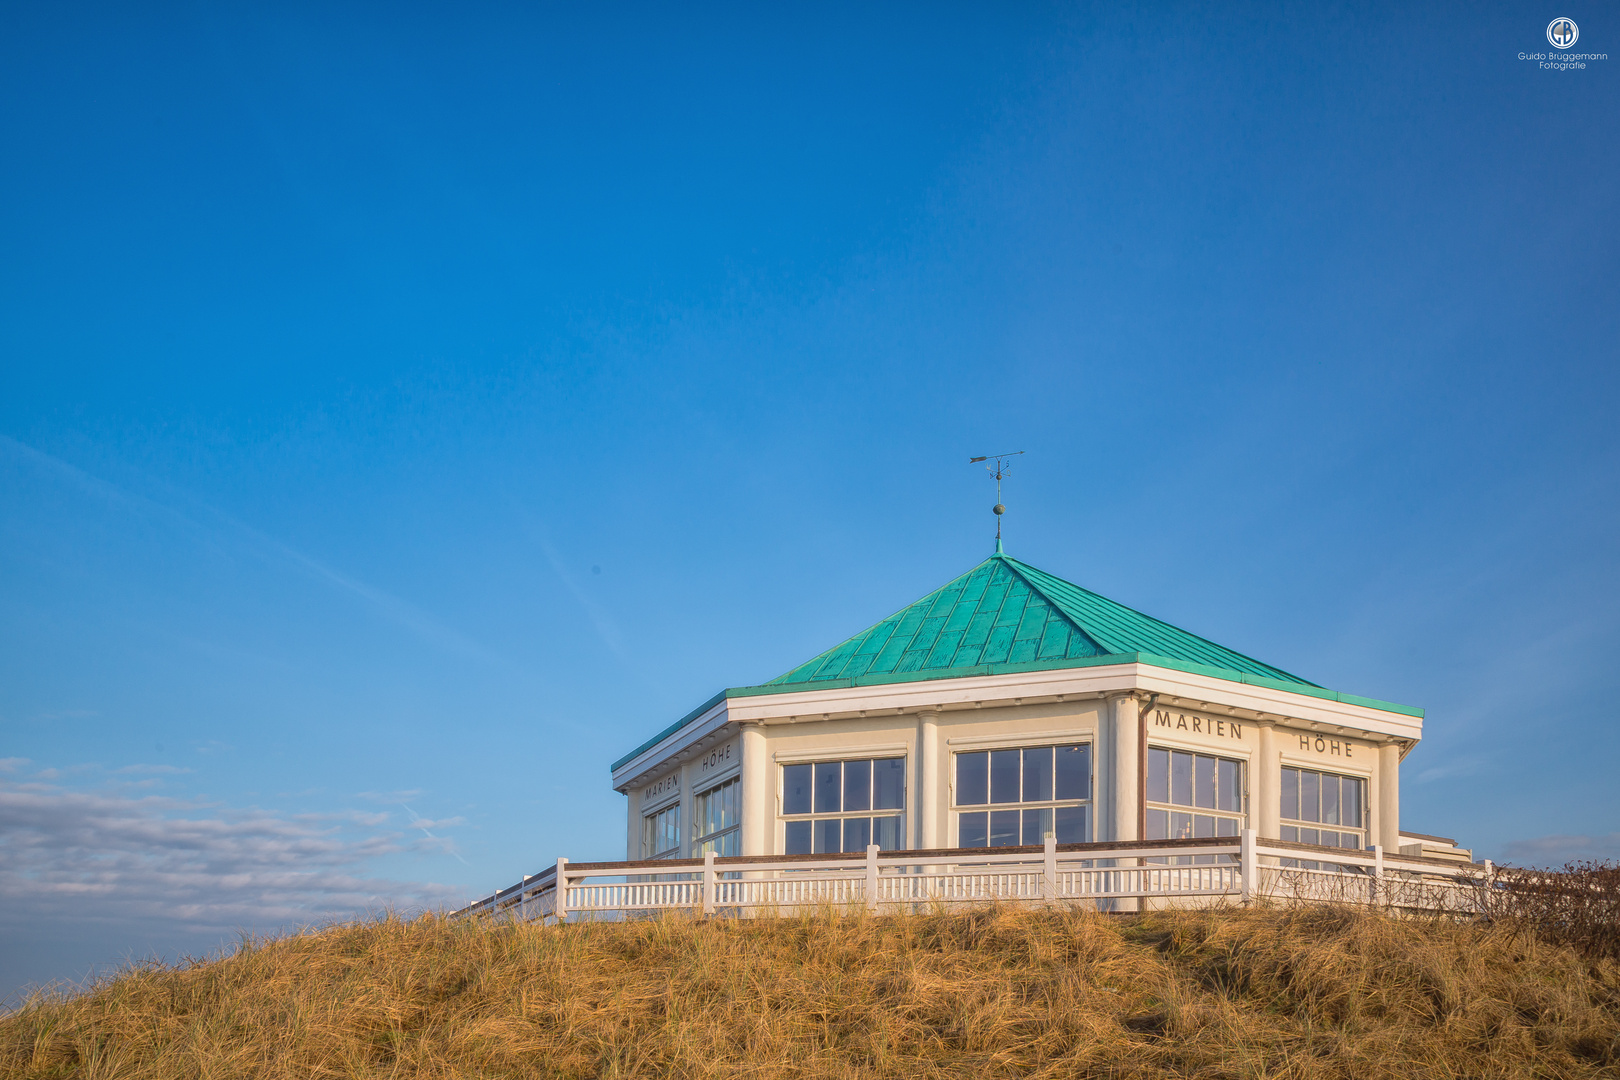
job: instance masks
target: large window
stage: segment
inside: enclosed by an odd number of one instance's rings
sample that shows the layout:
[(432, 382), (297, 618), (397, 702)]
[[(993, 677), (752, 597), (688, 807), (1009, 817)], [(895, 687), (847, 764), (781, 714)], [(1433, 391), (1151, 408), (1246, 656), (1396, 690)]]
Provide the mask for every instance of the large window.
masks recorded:
[(1238, 760), (1191, 752), (1150, 747), (1148, 751), (1146, 786), (1146, 839), (1180, 839), (1202, 837), (1226, 837), (1239, 835), (1245, 819), (1245, 795), (1243, 763)]
[(1365, 816), (1366, 808), (1365, 779), (1304, 769), (1284, 767), (1281, 778), (1281, 839), (1358, 850), (1366, 847)]
[(785, 819), (785, 853), (790, 854), (863, 852), (874, 842), (883, 850), (901, 850), (905, 845), (905, 758), (897, 757), (789, 765), (782, 768), (782, 812)]
[(643, 858), (671, 858), (679, 856), (680, 840), (680, 805), (678, 802), (644, 816), (642, 854)]
[(697, 794), (695, 799), (693, 829), (694, 835), (692, 856), (697, 857), (711, 850), (720, 856), (740, 855), (740, 806), (741, 784), (740, 778), (733, 779)]
[(1091, 756), (1088, 744), (1077, 744), (957, 753), (955, 757), (958, 845), (962, 847), (986, 847), (1041, 844), (1049, 833), (1061, 843), (1090, 841)]

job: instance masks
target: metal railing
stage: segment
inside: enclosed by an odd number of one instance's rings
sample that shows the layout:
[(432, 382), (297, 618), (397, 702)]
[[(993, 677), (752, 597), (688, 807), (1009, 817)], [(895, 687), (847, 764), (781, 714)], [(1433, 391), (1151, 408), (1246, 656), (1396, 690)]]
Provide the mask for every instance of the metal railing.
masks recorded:
[(1255, 900), (1368, 903), (1409, 911), (1478, 913), (1495, 878), (1491, 864), (1466, 864), (1431, 858), (1386, 855), (1379, 847), (1362, 851), (1258, 838), (1252, 829), (1230, 838), (1057, 845), (1050, 837), (1042, 846), (881, 852), (875, 844), (864, 853), (782, 856), (745, 856), (571, 864), (566, 860), (454, 912), (456, 917), (503, 917), (529, 920), (616, 919), (672, 910), (706, 914), (755, 915), (818, 907), (864, 907), (871, 911), (954, 907), (995, 902), (1084, 904), (1103, 911)]

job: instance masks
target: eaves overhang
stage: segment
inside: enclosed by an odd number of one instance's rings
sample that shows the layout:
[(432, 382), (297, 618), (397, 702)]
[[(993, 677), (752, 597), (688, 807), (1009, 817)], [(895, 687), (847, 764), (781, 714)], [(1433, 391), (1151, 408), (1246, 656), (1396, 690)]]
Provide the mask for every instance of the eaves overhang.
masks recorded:
[(1312, 724), (1395, 739), (1409, 746), (1421, 738), (1423, 709), (1140, 652), (1096, 657), (990, 665), (934, 673), (923, 671), (860, 678), (727, 688), (612, 764), (613, 786), (621, 791), (646, 771), (699, 740), (707, 739), (730, 723), (786, 717), (809, 719), (866, 713), (919, 711), (931, 707), (973, 707), (1037, 697), (1114, 693), (1135, 690), (1196, 703), (1210, 700), (1260, 716), (1288, 717)]

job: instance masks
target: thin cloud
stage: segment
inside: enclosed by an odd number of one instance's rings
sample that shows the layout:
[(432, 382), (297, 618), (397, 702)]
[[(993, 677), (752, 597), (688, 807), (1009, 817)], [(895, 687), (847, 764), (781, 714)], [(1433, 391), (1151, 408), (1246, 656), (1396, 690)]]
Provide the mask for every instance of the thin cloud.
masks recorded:
[(464, 890), (441, 883), (402, 881), (367, 875), (370, 860), (401, 853), (443, 850), (438, 842), (383, 828), (387, 815), (288, 816), (260, 810), (238, 810), (194, 800), (68, 790), (46, 784), (0, 781), (0, 937), (30, 933), (51, 922), (136, 923), (179, 931), (227, 933), (238, 927), (268, 928), (351, 917), (379, 907), (434, 907), (459, 901)]
[(1507, 861), (1524, 865), (1555, 866), (1569, 862), (1585, 860), (1604, 860), (1620, 858), (1620, 831), (1595, 836), (1568, 834), (1556, 834), (1510, 842), (1503, 847)]
[(395, 805), (400, 805), (423, 794), (423, 789), (412, 789), (399, 791), (382, 793), (369, 791), (357, 793), (355, 797), (367, 801)]
[(565, 567), (543, 530), (536, 528), (536, 539), (551, 568), (587, 614), (597, 635), (615, 656), (622, 660), (626, 659), (618, 626), (605, 609), (586, 593), (574, 577)]
[(484, 660), (494, 659), (488, 651), (462, 633), (440, 624), (418, 608), (388, 592), (346, 574), (264, 532), (187, 494), (180, 497), (213, 524), (209, 525), (171, 505), (123, 489), (58, 458), (8, 436), (0, 435), (0, 446), (46, 470), (54, 473), (80, 490), (105, 502), (167, 521), (171, 525), (193, 533), (213, 545), (228, 537), (266, 561), (281, 563), (362, 600), (385, 617), (445, 650)]

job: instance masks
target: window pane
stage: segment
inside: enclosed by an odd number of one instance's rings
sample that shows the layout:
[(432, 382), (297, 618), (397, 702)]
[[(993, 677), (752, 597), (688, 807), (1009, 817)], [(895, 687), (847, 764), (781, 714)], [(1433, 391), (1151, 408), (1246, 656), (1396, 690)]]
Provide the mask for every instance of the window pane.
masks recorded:
[(1169, 838), (1169, 812), (1164, 810), (1149, 809), (1146, 814), (1147, 840), (1160, 840)]
[(1300, 828), (1300, 841), (1309, 844), (1316, 844), (1320, 843), (1320, 835), (1319, 830), (1314, 829)]
[(843, 811), (870, 810), (870, 803), (872, 764), (871, 760), (844, 762), (843, 801)]
[(1293, 842), (1299, 842), (1299, 828), (1296, 826), (1282, 826), (1280, 830), (1282, 840)]
[(1217, 779), (1218, 783), (1216, 809), (1232, 812), (1242, 812), (1241, 770), (1239, 762), (1228, 759), (1220, 759)]
[(959, 814), (959, 834), (958, 843), (961, 848), (988, 847), (988, 817), (986, 812)]
[(1200, 838), (1215, 837), (1215, 817), (1208, 815), (1194, 815), (1194, 836)]
[(1170, 801), (1169, 793), (1170, 753), (1166, 749), (1148, 748), (1147, 789), (1147, 801), (1165, 803)]
[(1215, 770), (1216, 758), (1204, 755), (1197, 755), (1195, 759), (1194, 786), (1194, 805), (1205, 808), (1214, 808), (1216, 787), (1215, 780)]
[(1058, 843), (1084, 843), (1090, 840), (1088, 817), (1089, 808), (1085, 806), (1058, 807), (1055, 812), (1054, 831)]
[(811, 821), (796, 821), (786, 823), (785, 830), (785, 850), (787, 854), (808, 854), (812, 853)]
[(1218, 836), (1227, 837), (1237, 837), (1240, 833), (1240, 823), (1237, 819), (1227, 818), (1218, 818), (1216, 832)]
[(1178, 751), (1171, 754), (1171, 796), (1169, 800), (1173, 805), (1192, 806), (1193, 762), (1193, 754)]
[(841, 822), (838, 818), (813, 821), (813, 854), (834, 853), (841, 851)]
[(1049, 747), (1024, 749), (1023, 754), (1023, 783), (1022, 802), (1049, 801), (1053, 799), (1053, 749)]
[(1019, 812), (1015, 810), (990, 812), (990, 833), (989, 846), (1016, 846), (1019, 841)]
[(956, 800), (958, 805), (983, 805), (989, 802), (988, 793), (988, 752), (956, 754)]
[(791, 814), (811, 813), (811, 766), (807, 764), (785, 766), (782, 771), (783, 781), (783, 814)]
[(1316, 822), (1320, 820), (1320, 804), (1319, 791), (1321, 775), (1313, 771), (1301, 770), (1301, 815), (1299, 820)]
[(880, 849), (886, 851), (903, 850), (905, 846), (904, 825), (904, 815), (894, 815), (873, 819), (873, 836)]
[(1323, 823), (1336, 825), (1340, 823), (1340, 791), (1339, 776), (1324, 774), (1321, 778), (1321, 793), (1322, 815), (1320, 819)]
[(905, 809), (905, 780), (906, 762), (905, 758), (890, 758), (873, 761), (874, 775), (873, 779), (874, 793), (873, 809)]
[(990, 802), (995, 803), (1015, 803), (1019, 801), (1019, 780), (1020, 752), (1016, 750), (997, 750), (990, 753)]
[(1342, 789), (1342, 797), (1341, 824), (1355, 828), (1365, 828), (1362, 807), (1363, 780), (1344, 777), (1341, 781)]
[(865, 852), (871, 841), (871, 818), (851, 818), (844, 820), (843, 839), (843, 851), (848, 852)]
[(1043, 844), (1047, 834), (1053, 831), (1053, 811), (1049, 808), (1026, 810), (1022, 812), (1022, 843), (1028, 845)]
[(1184, 839), (1192, 837), (1192, 814), (1183, 812), (1171, 812), (1170, 816), (1171, 822), (1170, 839)]
[[(836, 812), (840, 810), (841, 762), (825, 762), (814, 764), (815, 778), (814, 808), (816, 813)], [(828, 850), (835, 851), (839, 850), (836, 845)]]
[(1280, 816), (1284, 819), (1299, 820), (1299, 770), (1284, 767), (1281, 771), (1281, 787), (1282, 791)]
[(1062, 800), (1090, 798), (1090, 745), (1056, 747), (1056, 766), (1055, 798)]

